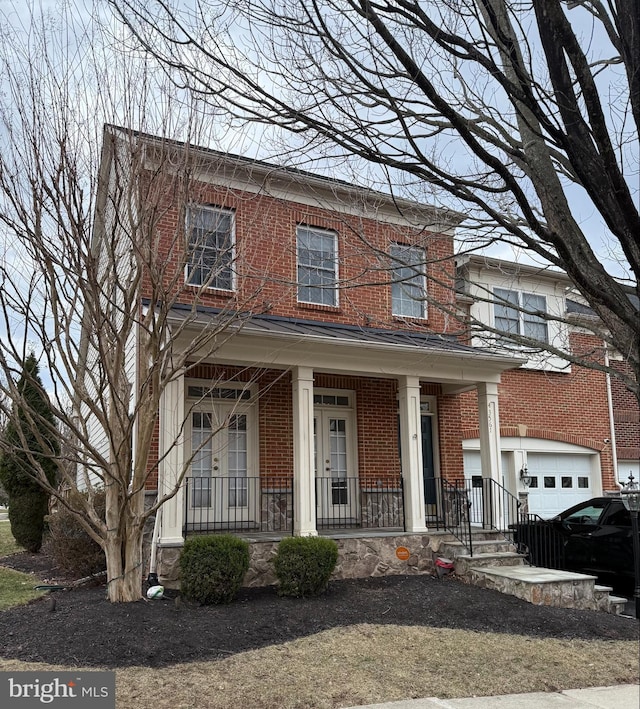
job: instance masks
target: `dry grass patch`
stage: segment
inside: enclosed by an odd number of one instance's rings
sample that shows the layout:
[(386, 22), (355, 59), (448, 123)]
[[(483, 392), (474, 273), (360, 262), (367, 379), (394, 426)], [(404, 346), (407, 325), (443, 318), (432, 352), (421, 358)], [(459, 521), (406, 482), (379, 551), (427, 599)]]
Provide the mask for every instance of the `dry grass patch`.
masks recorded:
[[(223, 709), (234, 706), (250, 709), (324, 709), (426, 696), (445, 698), (542, 691), (638, 682), (638, 646), (636, 642), (621, 642), (541, 639), (520, 636), (415, 627), (360, 625), (347, 628), (334, 629), (285, 644), (239, 654), (219, 661), (187, 664), (161, 669), (139, 667), (117, 670), (117, 707), (121, 709)], [(46, 666), (0, 660), (0, 670), (42, 669)]]

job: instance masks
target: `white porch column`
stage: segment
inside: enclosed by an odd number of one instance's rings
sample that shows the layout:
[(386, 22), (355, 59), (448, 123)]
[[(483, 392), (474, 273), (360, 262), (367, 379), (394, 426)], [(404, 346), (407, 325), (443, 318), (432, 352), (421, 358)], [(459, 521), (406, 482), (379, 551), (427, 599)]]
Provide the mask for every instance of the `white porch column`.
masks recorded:
[(420, 383), (417, 377), (404, 376), (399, 378), (399, 404), (401, 447), (401, 459), (404, 488), (405, 518), (406, 532), (426, 532), (425, 515), (421, 425), (420, 400)]
[(316, 518), (315, 471), (314, 459), (313, 370), (307, 367), (293, 367), (292, 372), (293, 410), (293, 439), (294, 461), (293, 488), (294, 512), (294, 535), (299, 536), (317, 536)]
[[(479, 430), (482, 478), (493, 480), (502, 486), (500, 429), (498, 395), (498, 384), (482, 382), (477, 385), (478, 398)], [(489, 506), (493, 513), (491, 523), (502, 530), (503, 525), (502, 495), (494, 494), (493, 505)], [(486, 504), (489, 500), (485, 499), (485, 516), (489, 508)], [(491, 486), (482, 488), (495, 490), (495, 486)]]
[[(180, 372), (165, 388), (160, 397), (159, 428), (159, 451), (158, 492), (160, 496), (166, 494), (174, 487), (182, 469), (184, 457), (184, 439), (183, 434), (184, 412), (184, 372)], [(162, 522), (160, 534), (160, 542), (166, 545), (183, 543), (184, 497), (184, 489), (182, 485), (176, 495), (165, 503), (162, 509)]]

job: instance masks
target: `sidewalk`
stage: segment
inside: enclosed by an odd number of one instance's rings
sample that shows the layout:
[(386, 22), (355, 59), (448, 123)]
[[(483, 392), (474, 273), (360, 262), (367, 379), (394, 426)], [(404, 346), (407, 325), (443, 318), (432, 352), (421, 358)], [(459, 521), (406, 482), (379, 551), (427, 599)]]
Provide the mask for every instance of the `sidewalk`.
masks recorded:
[(452, 699), (444, 699), (430, 698), (407, 700), (357, 707), (351, 707), (346, 709), (638, 709), (640, 705), (640, 689), (638, 685), (619, 685), (615, 686), (568, 690), (549, 693), (542, 692), (484, 697)]

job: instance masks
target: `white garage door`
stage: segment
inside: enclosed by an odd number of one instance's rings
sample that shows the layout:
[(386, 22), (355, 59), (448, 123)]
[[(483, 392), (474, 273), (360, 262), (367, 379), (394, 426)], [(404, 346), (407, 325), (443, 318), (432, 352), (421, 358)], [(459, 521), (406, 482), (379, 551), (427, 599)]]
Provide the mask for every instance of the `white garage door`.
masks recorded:
[(567, 508), (586, 500), (594, 496), (592, 486), (590, 456), (573, 454), (533, 453), (529, 452), (527, 456), (527, 467), (532, 480), (529, 490), (529, 511), (544, 517), (551, 517)]

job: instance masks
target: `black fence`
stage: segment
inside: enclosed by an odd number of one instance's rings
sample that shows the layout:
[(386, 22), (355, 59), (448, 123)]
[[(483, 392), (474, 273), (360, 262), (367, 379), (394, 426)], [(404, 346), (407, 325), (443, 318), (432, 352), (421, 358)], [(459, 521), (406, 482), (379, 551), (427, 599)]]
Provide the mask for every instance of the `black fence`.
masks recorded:
[[(293, 479), (288, 480), (275, 486), (266, 486), (262, 478), (232, 477), (190, 477), (185, 479), (184, 516), (184, 534), (210, 532), (254, 532), (293, 533)], [(403, 487), (400, 479), (394, 484), (377, 483), (364, 486), (359, 478), (328, 477), (315, 479), (316, 526), (319, 530), (359, 528), (370, 529), (405, 529)]]
[(566, 569), (565, 548), (565, 540), (563, 536), (551, 523), (535, 514), (522, 514), (516, 523), (512, 525), (513, 538), (519, 552), (523, 553), (530, 564), (534, 566), (555, 569)]
[(317, 529), (373, 528), (384, 529), (399, 529), (404, 531), (405, 526), (403, 487), (400, 477), (396, 483), (388, 484), (381, 481), (369, 485), (363, 484), (359, 478), (337, 477), (316, 478)]
[(268, 532), (293, 534), (293, 480), (289, 479), (272, 486), (265, 485), (265, 481), (258, 477), (190, 477), (185, 479), (184, 516), (184, 534), (221, 531)]

